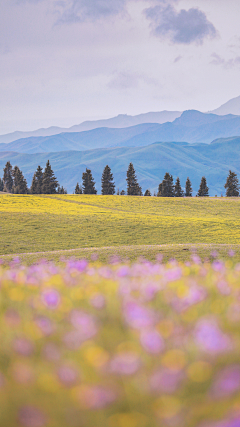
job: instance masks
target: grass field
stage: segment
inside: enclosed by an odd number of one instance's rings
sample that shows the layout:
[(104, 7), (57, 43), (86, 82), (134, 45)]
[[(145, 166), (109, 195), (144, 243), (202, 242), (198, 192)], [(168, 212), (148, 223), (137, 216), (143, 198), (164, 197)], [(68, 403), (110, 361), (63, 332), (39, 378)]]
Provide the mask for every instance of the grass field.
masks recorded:
[[(169, 198), (102, 196), (73, 195), (51, 196), (36, 196), (10, 195), (0, 194), (0, 236), (1, 242), (0, 255), (27, 254), (22, 257), (29, 261), (45, 257), (55, 260), (61, 256), (84, 256), (88, 258), (96, 251), (102, 260), (114, 253), (120, 256), (133, 259), (137, 256), (145, 256), (150, 259), (158, 253), (166, 254), (168, 258), (177, 255), (178, 259), (183, 260), (189, 257), (190, 248), (196, 247), (200, 251), (202, 256), (208, 256), (214, 250), (219, 250), (224, 257), (230, 248), (234, 248), (240, 260), (240, 199), (214, 198), (173, 199)], [(69, 252), (63, 251), (76, 250)]]

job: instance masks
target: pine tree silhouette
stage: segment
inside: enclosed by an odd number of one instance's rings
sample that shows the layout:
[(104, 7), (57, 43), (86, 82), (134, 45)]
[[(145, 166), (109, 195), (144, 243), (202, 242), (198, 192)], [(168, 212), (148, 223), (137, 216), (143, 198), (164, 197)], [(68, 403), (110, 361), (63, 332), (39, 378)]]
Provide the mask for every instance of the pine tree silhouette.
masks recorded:
[(226, 197), (239, 197), (239, 182), (237, 176), (238, 175), (230, 170), (229, 171), (229, 175), (228, 175), (226, 183), (224, 187), (225, 187), (226, 191)]
[(7, 162), (4, 169), (3, 168), (4, 173), (3, 177), (4, 191), (10, 193), (12, 192), (13, 186), (12, 168), (12, 166), (10, 162)]
[(113, 175), (109, 166), (107, 164), (105, 168), (104, 168), (101, 180), (102, 186), (102, 195), (114, 195), (115, 193), (115, 185), (113, 179)]
[(92, 176), (91, 170), (86, 168), (86, 172), (84, 172), (82, 176), (82, 180), (83, 194), (97, 194), (97, 190), (95, 188), (95, 183)]
[(42, 170), (43, 170), (41, 166), (38, 166), (37, 170), (36, 171), (33, 176), (32, 182), (30, 190), (31, 194), (42, 194), (43, 176), (43, 174)]
[(27, 182), (23, 175), (22, 171), (20, 170), (18, 166), (15, 166), (13, 170), (12, 171), (13, 181), (13, 185), (12, 189), (13, 193), (18, 194), (27, 194), (28, 192)]
[(209, 189), (207, 185), (207, 182), (205, 177), (202, 177), (198, 193), (197, 194), (198, 197), (208, 197), (209, 195)]
[(142, 190), (138, 183), (135, 170), (132, 163), (130, 163), (128, 168), (126, 182), (127, 180), (127, 195), (142, 196)]
[(184, 191), (183, 191), (181, 186), (179, 177), (177, 177), (176, 182), (174, 188), (174, 196), (177, 197), (184, 197)]
[(158, 192), (157, 196), (160, 197), (174, 197), (174, 193), (173, 176), (168, 173), (166, 173), (162, 182), (163, 183), (160, 183), (158, 188)]
[(49, 160), (48, 160), (43, 174), (42, 185), (42, 193), (45, 194), (56, 194), (57, 191), (56, 191), (59, 185), (57, 180), (51, 167)]
[(78, 182), (75, 188), (75, 194), (82, 194), (83, 193), (81, 185), (80, 187)]
[(193, 192), (191, 182), (189, 178), (189, 176), (186, 181), (185, 188), (185, 196), (188, 197), (192, 197), (192, 190)]
[(144, 194), (144, 196), (152, 196), (150, 191), (151, 190), (147, 189)]

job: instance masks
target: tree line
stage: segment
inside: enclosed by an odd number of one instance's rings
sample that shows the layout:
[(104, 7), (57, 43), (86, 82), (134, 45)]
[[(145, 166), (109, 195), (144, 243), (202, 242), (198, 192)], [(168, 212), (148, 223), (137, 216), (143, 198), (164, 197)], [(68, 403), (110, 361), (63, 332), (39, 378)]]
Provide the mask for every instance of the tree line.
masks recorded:
[[(60, 186), (48, 160), (44, 172), (41, 166), (38, 167), (33, 176), (32, 183), (29, 190), (27, 182), (18, 166), (12, 167), (11, 163), (7, 162), (4, 170), (3, 179), (0, 178), (0, 191), (17, 194), (67, 194), (67, 190)], [(138, 182), (136, 172), (132, 163), (130, 163), (127, 172), (126, 180), (127, 182), (127, 193), (123, 190), (116, 190), (113, 175), (110, 167), (106, 165), (103, 171), (101, 181), (101, 195), (116, 195), (147, 196), (152, 196), (148, 188), (143, 195), (142, 189)], [(153, 194), (153, 196), (161, 197), (192, 197), (193, 193), (191, 181), (187, 178), (184, 190), (182, 187), (178, 176), (174, 183), (172, 174), (167, 172), (158, 187), (158, 192)], [(91, 170), (87, 168), (82, 175), (82, 184), (77, 183), (75, 190), (75, 194), (97, 194), (97, 192)], [(227, 197), (239, 197), (239, 182), (236, 174), (230, 170), (225, 186)], [(200, 183), (199, 189), (197, 193), (197, 197), (209, 197), (209, 189), (207, 184), (206, 177), (203, 176)]]
[(39, 165), (37, 169), (33, 176), (32, 183), (30, 188), (28, 188), (26, 179), (21, 171), (17, 165), (13, 168), (10, 162), (7, 162), (3, 171), (3, 179), (0, 178), (0, 190), (8, 193), (19, 194), (66, 194), (67, 192), (64, 188), (60, 186), (55, 176), (50, 164), (49, 159), (46, 165), (45, 170)]

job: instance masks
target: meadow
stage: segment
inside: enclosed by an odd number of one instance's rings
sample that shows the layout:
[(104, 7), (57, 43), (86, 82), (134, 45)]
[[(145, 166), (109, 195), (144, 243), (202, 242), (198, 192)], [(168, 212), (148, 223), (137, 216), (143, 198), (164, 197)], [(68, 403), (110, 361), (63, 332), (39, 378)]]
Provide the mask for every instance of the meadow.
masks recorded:
[(142, 256), (153, 261), (158, 253), (165, 255), (166, 260), (174, 257), (182, 261), (189, 259), (189, 255), (195, 247), (202, 258), (209, 257), (213, 251), (218, 251), (224, 259), (230, 250), (234, 250), (237, 257), (240, 261), (240, 199), (230, 198), (171, 198), (108, 196), (74, 195), (54, 195), (48, 196), (14, 195), (0, 194), (0, 237), (1, 241), (0, 256), (6, 260), (12, 259), (17, 253), (29, 264), (43, 258), (56, 261), (61, 257), (83, 257), (89, 259), (95, 254), (104, 262), (113, 254), (132, 260)]

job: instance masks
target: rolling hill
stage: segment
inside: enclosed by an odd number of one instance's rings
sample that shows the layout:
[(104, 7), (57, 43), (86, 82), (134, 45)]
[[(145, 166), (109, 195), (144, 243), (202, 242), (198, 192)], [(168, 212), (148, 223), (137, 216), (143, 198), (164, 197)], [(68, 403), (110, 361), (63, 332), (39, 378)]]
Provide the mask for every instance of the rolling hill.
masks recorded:
[(0, 152), (0, 171), (9, 159), (13, 166), (18, 165), (22, 170), (30, 185), (33, 174), (39, 164), (44, 167), (48, 158), (59, 181), (69, 192), (73, 192), (77, 182), (81, 182), (82, 174), (86, 167), (91, 168), (99, 193), (101, 189), (101, 175), (106, 163), (112, 168), (117, 188), (126, 189), (126, 172), (129, 162), (133, 162), (140, 183), (144, 191), (148, 188), (155, 192), (166, 171), (170, 172), (175, 179), (179, 176), (183, 187), (188, 175), (191, 179), (195, 195), (198, 189), (201, 178), (205, 174), (211, 196), (224, 194), (224, 186), (229, 169), (236, 171), (240, 177), (240, 137), (217, 140), (208, 145), (204, 144), (197, 144), (193, 145), (182, 142), (159, 142), (143, 147), (127, 147), (105, 148), (83, 151), (70, 151), (50, 153), (26, 154), (11, 152)]
[(209, 143), (213, 140), (219, 138), (231, 137), (240, 135), (240, 116), (226, 115), (228, 116), (220, 116), (212, 114), (206, 114), (193, 110), (185, 112), (173, 122), (161, 124), (144, 124), (133, 126), (126, 128), (99, 128), (88, 131), (67, 133), (62, 133), (58, 135), (39, 137), (24, 138), (7, 144), (0, 144), (0, 151), (11, 151), (31, 154), (49, 152), (56, 152), (72, 150), (78, 150), (82, 151), (92, 149), (114, 147), (139, 147), (149, 145), (159, 141), (170, 142), (174, 141), (194, 143)]

